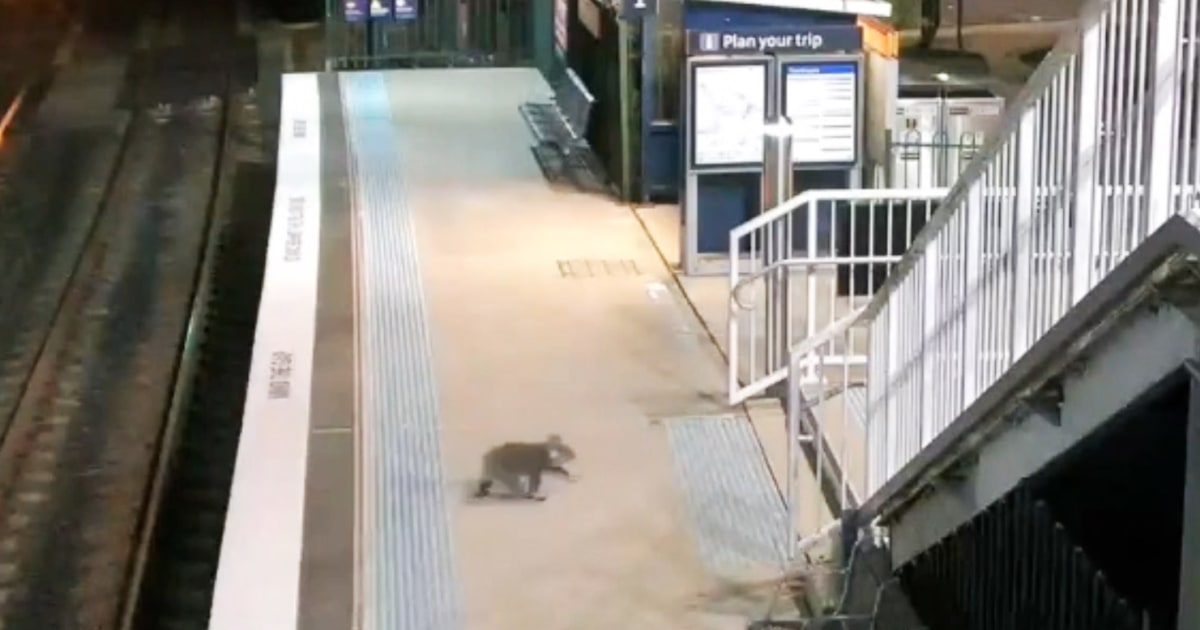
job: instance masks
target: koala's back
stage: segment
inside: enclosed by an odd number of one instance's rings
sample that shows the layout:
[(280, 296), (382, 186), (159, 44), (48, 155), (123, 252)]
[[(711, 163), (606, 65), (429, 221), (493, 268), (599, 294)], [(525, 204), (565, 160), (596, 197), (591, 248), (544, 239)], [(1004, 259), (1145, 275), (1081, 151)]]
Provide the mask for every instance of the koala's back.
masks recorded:
[(544, 443), (523, 443), (511, 442), (496, 447), (488, 453), (487, 458), (490, 466), (503, 471), (515, 474), (527, 475), (543, 471), (551, 464), (551, 455), (550, 450)]

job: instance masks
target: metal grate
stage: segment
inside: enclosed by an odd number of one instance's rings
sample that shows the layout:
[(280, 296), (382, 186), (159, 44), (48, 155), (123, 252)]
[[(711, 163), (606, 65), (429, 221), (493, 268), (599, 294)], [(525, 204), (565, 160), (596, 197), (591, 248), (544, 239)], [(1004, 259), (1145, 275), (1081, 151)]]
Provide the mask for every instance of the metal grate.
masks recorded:
[(563, 260), (559, 259), (557, 263), (560, 275), (564, 278), (630, 277), (641, 276), (642, 272), (636, 261), (629, 259), (575, 259)]
[(780, 570), (785, 562), (787, 520), (783, 502), (749, 421), (734, 415), (674, 417), (665, 421), (677, 480), (683, 490), (701, 560), (709, 571), (718, 576), (737, 576), (744, 570), (766, 569)]

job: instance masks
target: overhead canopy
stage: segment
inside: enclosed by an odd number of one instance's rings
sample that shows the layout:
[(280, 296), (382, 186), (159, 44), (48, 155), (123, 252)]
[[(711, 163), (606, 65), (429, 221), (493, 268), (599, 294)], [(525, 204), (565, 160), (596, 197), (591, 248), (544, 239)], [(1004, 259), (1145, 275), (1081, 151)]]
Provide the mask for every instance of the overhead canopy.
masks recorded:
[(877, 17), (891, 17), (892, 7), (890, 3), (882, 0), (687, 0), (693, 3), (716, 3), (736, 5), (768, 7), (784, 9), (807, 10)]

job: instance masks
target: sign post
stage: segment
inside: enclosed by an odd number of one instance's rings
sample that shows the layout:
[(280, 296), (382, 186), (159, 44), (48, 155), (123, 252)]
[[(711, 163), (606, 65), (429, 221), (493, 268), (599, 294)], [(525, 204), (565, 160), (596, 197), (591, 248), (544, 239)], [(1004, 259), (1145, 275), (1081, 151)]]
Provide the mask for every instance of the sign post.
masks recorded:
[[(792, 255), (788, 231), (791, 222), (777, 221), (768, 225), (762, 250), (766, 301), (766, 338), (768, 342), (764, 354), (766, 373), (787, 361), (789, 350), (788, 320), (790, 316), (788, 292), (789, 269), (779, 264)], [(761, 212), (765, 213), (793, 197), (793, 136), (792, 126), (787, 116), (776, 115), (768, 117), (763, 136), (763, 166), (761, 200)]]

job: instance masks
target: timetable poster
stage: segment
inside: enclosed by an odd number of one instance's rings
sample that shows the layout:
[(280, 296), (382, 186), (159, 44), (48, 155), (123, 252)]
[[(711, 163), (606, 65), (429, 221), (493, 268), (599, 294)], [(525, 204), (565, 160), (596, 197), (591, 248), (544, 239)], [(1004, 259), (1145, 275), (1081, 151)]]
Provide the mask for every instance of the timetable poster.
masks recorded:
[(365, 3), (369, 0), (344, 0), (344, 19), (348, 22), (355, 23), (365, 21), (367, 17)]
[(858, 87), (859, 79), (858, 64), (854, 62), (805, 62), (789, 64), (785, 68), (785, 113), (793, 127), (792, 156), (795, 164), (839, 164), (856, 163), (858, 156)]
[(390, 20), (392, 16), (392, 9), (390, 0), (369, 0), (369, 15), (372, 20)]
[(399, 21), (407, 21), (416, 20), (418, 16), (418, 9), (416, 5), (417, 0), (394, 0), (394, 7), (393, 11), (395, 19)]
[(695, 168), (762, 164), (764, 148), (763, 138), (766, 107), (767, 65), (760, 63), (748, 64), (718, 64), (694, 66), (693, 105), (693, 159)]

